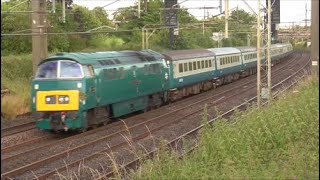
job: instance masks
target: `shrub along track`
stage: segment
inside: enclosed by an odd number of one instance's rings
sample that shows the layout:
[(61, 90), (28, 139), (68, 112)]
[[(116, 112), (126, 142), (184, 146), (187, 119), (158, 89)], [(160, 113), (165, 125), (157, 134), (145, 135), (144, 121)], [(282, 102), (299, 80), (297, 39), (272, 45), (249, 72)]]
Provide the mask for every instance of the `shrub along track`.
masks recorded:
[[(177, 135), (169, 133), (172, 129), (178, 136), (182, 134), (191, 127), (195, 128), (199, 124), (199, 113), (202, 112), (203, 104), (208, 104), (208, 110), (214, 111), (214, 107), (219, 105), (219, 109), (224, 109), (227, 107), (232, 107), (240, 102), (244, 94), (248, 98), (257, 92), (252, 92), (253, 86), (251, 84), (256, 82), (255, 78), (249, 77), (244, 79), (245, 82), (243, 84), (236, 82), (226, 86), (230, 86), (234, 87), (228, 90), (222, 88), (215, 89), (214, 93), (208, 92), (185, 99), (178, 102), (147, 113), (134, 116), (125, 120), (127, 127), (121, 122), (114, 123), (109, 126), (102, 127), (91, 131), (51, 143), (42, 148), (38, 147), (21, 155), (17, 155), (10, 159), (3, 160), (2, 173), (2, 177), (18, 177), (29, 178), (34, 177), (33, 173), (40, 178), (44, 178), (53, 174), (55, 169), (63, 171), (68, 163), (67, 167), (77, 166), (83, 160), (89, 161), (96, 168), (99, 162), (107, 165), (109, 163), (107, 155), (100, 156), (102, 153), (127, 151), (129, 142), (133, 148), (138, 140), (143, 144), (146, 149), (155, 148), (153, 139), (151, 135), (155, 137), (161, 137), (167, 139), (171, 139)], [(285, 66), (287, 68), (288, 63), (281, 63), (278, 68), (275, 66), (274, 70), (278, 69), (278, 72), (284, 73), (288, 71), (281, 72)], [(127, 152), (127, 156), (121, 153), (123, 159), (127, 162), (133, 157)], [(298, 66), (294, 60), (288, 62), (289, 64), (293, 61), (290, 66), (294, 67)], [(231, 103), (234, 99), (238, 101), (235, 104)], [(299, 61), (298, 64), (304, 63), (303, 61)], [(281, 64), (285, 64), (281, 69), (280, 67)], [(300, 55), (296, 55), (296, 60)], [(107, 170), (109, 166), (104, 166)], [(30, 170), (34, 171), (31, 174)], [(192, 103), (190, 101), (197, 101)], [(182, 127), (188, 125), (189, 127)], [(279, 75), (278, 77), (285, 75)]]

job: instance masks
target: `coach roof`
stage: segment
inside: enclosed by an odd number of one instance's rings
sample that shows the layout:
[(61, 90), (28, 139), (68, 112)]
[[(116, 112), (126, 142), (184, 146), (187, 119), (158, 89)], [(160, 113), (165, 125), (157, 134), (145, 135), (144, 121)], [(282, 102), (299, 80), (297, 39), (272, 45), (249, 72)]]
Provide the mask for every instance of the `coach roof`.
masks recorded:
[(214, 53), (205, 49), (197, 49), (193, 50), (179, 50), (164, 52), (161, 54), (167, 59), (165, 60), (177, 61), (175, 60), (191, 59), (195, 58), (210, 57), (214, 57)]
[(235, 54), (240, 53), (240, 50), (236, 48), (230, 47), (225, 47), (221, 48), (213, 48), (207, 49), (212, 52), (217, 56), (219, 56), (227, 54)]

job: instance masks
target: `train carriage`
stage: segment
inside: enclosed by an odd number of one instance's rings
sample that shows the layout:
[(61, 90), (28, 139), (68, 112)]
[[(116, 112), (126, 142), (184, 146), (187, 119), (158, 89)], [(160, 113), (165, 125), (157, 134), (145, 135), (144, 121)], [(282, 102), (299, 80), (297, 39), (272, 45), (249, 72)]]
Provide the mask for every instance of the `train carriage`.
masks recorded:
[(215, 60), (216, 68), (214, 80), (214, 85), (220, 85), (224, 83), (229, 83), (236, 79), (238, 79), (241, 75), (237, 72), (240, 72), (242, 63), (241, 60), (241, 53), (239, 49), (231, 47), (226, 47), (222, 48), (212, 48), (207, 50), (211, 51), (215, 56)]
[(168, 92), (168, 97), (169, 101), (174, 101), (193, 94), (197, 94), (203, 91), (210, 90), (213, 86), (212, 79), (214, 79), (216, 70), (216, 65), (213, 52), (203, 49), (199, 49), (197, 50), (185, 50), (171, 51), (162, 53), (166, 59), (170, 69), (170, 89)]
[(197, 50), (185, 50), (171, 51), (162, 53), (166, 59), (170, 69), (170, 88), (179, 88), (191, 85), (199, 82), (200, 81), (204, 81), (214, 77), (214, 73), (215, 67), (214, 58), (214, 54), (208, 50), (201, 49)]

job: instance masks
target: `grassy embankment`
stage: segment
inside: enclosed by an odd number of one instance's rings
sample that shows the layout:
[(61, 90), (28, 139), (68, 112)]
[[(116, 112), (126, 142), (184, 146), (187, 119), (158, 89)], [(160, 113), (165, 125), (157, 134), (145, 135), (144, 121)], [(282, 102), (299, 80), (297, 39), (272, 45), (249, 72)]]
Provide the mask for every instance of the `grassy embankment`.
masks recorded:
[(140, 169), (132, 175), (131, 179), (309, 179), (307, 180), (319, 179), (319, 81), (315, 78), (310, 79), (298, 86), (295, 91), (286, 95), (269, 107), (265, 108), (260, 111), (254, 108), (235, 118), (236, 123), (232, 123), (221, 120), (215, 123), (213, 127), (206, 127), (202, 130), (200, 143), (198, 148), (190, 154), (182, 159), (178, 159), (176, 155), (165, 150), (160, 150), (160, 152), (153, 161), (149, 160), (145, 161)]
[(31, 97), (30, 99), (31, 91), (31, 86), (32, 66), (31, 55), (21, 55), (17, 56), (11, 56), (1, 57), (1, 89), (9, 89), (11, 94), (1, 97), (1, 112), (5, 117), (9, 119), (13, 118), (17, 115), (25, 113), (30, 111)]

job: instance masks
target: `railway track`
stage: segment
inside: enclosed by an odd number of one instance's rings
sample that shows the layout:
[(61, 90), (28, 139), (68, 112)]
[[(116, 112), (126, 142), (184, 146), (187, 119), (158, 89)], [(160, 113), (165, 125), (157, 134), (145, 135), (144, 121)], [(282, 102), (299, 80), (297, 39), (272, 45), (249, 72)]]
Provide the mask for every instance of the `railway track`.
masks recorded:
[(33, 122), (29, 122), (27, 123), (26, 123), (18, 125), (15, 126), (2, 129), (1, 130), (1, 138), (8, 136), (14, 135), (22, 132), (28, 131), (34, 129), (35, 129), (35, 123)]
[[(64, 151), (60, 151), (61, 148), (56, 150), (56, 153), (42, 155), (36, 160), (32, 159), (27, 161), (23, 164), (18, 164), (17, 166), (13, 166), (2, 169), (3, 174), (1, 175), (3, 178), (25, 173), (36, 168), (41, 168), (46, 165), (55, 163), (57, 160), (61, 160), (60, 166), (56, 163), (54, 167), (59, 171), (64, 171), (67, 166), (63, 163), (63, 159), (69, 159), (65, 162), (68, 163), (67, 168), (79, 165), (83, 161), (92, 159), (101, 156), (101, 153), (106, 153), (115, 150), (120, 147), (127, 145), (128, 143), (127, 139), (123, 138), (125, 140), (119, 142), (119, 137), (131, 137), (132, 142), (138, 141), (150, 137), (150, 134), (163, 129), (185, 119), (202, 111), (203, 103), (207, 103), (212, 107), (225, 102), (227, 99), (231, 99), (238, 95), (236, 93), (241, 87), (241, 93), (253, 87), (248, 85), (257, 80), (252, 80), (235, 87), (226, 92), (217, 94), (198, 101), (191, 104), (188, 100), (183, 103), (189, 103), (189, 106), (179, 108), (172, 106), (170, 107), (175, 110), (159, 115), (156, 112), (156, 117), (151, 118), (145, 114), (138, 115), (128, 119), (128, 122), (135, 122), (134, 120), (142, 119), (140, 123), (130, 126), (126, 126), (121, 123), (120, 124), (125, 127), (119, 131), (107, 134), (97, 139), (87, 141), (89, 142), (74, 145), (70, 143), (71, 139), (76, 140), (80, 137), (87, 137), (91, 134), (103, 132), (106, 128), (104, 127), (79, 135), (73, 136), (69, 138), (54, 142), (57, 147), (68, 142), (72, 147), (69, 149)], [(26, 156), (35, 150), (40, 151), (44, 151), (49, 147), (53, 145), (53, 143), (48, 143), (47, 145), (30, 150), (18, 155), (13, 156), (5, 159), (8, 164), (15, 164), (22, 157)], [(42, 174), (34, 170), (34, 172), (40, 180), (53, 175), (56, 171), (48, 170), (44, 171), (42, 168)], [(71, 159), (67, 157), (75, 157), (79, 151), (88, 151), (95, 152), (88, 155), (83, 155), (78, 158)], [(114, 145), (104, 148), (100, 145), (96, 145), (107, 141), (111, 142), (113, 137)], [(161, 127), (156, 121), (161, 119)], [(155, 123), (154, 125), (146, 123)], [(47, 156), (46, 159), (42, 157)], [(153, 112), (148, 114), (154, 114)]]

